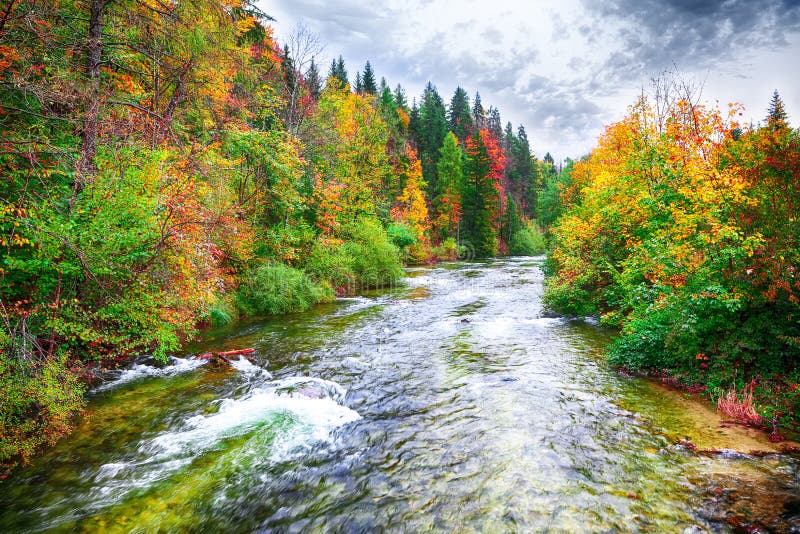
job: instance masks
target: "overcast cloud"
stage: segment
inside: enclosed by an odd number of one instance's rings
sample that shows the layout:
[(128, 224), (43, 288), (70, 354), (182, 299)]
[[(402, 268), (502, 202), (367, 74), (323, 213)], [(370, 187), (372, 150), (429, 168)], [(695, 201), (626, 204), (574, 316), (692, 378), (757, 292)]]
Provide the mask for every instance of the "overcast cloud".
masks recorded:
[(380, 3), (349, 0), (269, 0), (258, 5), (277, 20), (274, 24), (278, 38), (285, 38), (299, 20), (319, 35), (325, 46), (321, 63), (325, 73), (332, 57), (342, 54), (352, 79), (369, 59), (378, 77), (384, 76), (392, 87), (401, 82), (410, 98), (418, 97), (427, 81), (432, 81), (448, 103), (457, 84), (473, 95), (479, 90), (484, 106), (498, 106), (504, 122), (524, 125), (538, 157), (549, 151), (558, 159), (578, 156), (591, 150), (604, 125), (621, 118), (642, 87), (661, 72), (676, 66), (686, 77), (704, 84), (704, 99), (724, 105), (735, 100), (747, 106), (745, 116), (755, 121), (762, 120), (774, 88), (780, 90), (793, 126), (800, 123), (800, 0), (737, 0), (715, 1), (671, 0), (616, 0), (609, 2), (566, 0), (523, 2), (516, 0), (386, 0)]

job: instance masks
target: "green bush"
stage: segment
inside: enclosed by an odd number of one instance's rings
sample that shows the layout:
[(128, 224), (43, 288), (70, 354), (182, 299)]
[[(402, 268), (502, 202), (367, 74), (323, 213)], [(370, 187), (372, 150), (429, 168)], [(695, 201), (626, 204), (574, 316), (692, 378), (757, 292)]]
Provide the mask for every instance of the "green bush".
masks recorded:
[(417, 238), (412, 228), (405, 224), (399, 223), (393, 223), (388, 226), (387, 232), (392, 243), (400, 249), (404, 249), (409, 246), (417, 243)]
[(329, 284), (341, 292), (351, 293), (361, 288), (372, 288), (385, 286), (402, 277), (403, 273), (400, 250), (391, 242), (387, 232), (378, 221), (370, 219), (363, 219), (344, 226), (341, 233), (342, 242), (317, 241), (302, 268), (316, 280)]
[(444, 240), (440, 245), (433, 248), (433, 255), (437, 260), (444, 261), (454, 261), (458, 259), (460, 251), (457, 242), (451, 237)]
[(237, 295), (237, 306), (242, 313), (249, 315), (271, 315), (304, 311), (320, 301), (328, 299), (332, 296), (329, 291), (313, 283), (311, 279), (300, 270), (278, 263), (270, 263), (257, 268), (244, 278)]
[(84, 385), (76, 374), (68, 368), (63, 358), (54, 357), (32, 363), (26, 359), (13, 357), (10, 345), (0, 346), (0, 441), (0, 466), (12, 467), (15, 462), (26, 463), (41, 445), (51, 445), (71, 431), (75, 420), (84, 405)]
[(546, 251), (546, 245), (544, 236), (539, 230), (536, 224), (532, 222), (527, 222), (523, 227), (513, 235), (508, 247), (509, 254), (514, 255), (530, 256), (544, 254)]

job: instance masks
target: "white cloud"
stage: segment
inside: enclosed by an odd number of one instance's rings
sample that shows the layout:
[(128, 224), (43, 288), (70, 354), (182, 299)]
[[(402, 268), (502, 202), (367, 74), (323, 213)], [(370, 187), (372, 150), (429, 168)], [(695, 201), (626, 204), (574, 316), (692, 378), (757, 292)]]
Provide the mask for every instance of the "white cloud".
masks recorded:
[(621, 118), (643, 85), (674, 63), (687, 75), (706, 79), (704, 95), (710, 100), (742, 102), (756, 122), (763, 116), (773, 89), (780, 90), (791, 118), (800, 123), (800, 75), (795, 66), (800, 53), (800, 8), (794, 0), (729, 0), (702, 2), (687, 0), (618, 0), (601, 3), (577, 0), (543, 1), (525, 4), (516, 0), (390, 0), (380, 3), (345, 0), (275, 0), (260, 7), (278, 20), (274, 23), (279, 37), (285, 37), (301, 19), (326, 42), (327, 61), (341, 53), (352, 76), (369, 59), (378, 77), (384, 76), (391, 86), (401, 82), (410, 98), (420, 94), (428, 79), (434, 83), (447, 102), (458, 84), (472, 94), (480, 90), (484, 106), (499, 106), (503, 120), (524, 125), (539, 157), (549, 150), (557, 158), (578, 156), (590, 150), (605, 124)]

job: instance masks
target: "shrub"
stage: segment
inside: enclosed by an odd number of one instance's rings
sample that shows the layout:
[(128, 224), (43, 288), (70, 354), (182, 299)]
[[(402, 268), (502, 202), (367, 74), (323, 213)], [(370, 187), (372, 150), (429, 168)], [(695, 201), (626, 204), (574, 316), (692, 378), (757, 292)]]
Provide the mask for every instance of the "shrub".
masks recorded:
[(304, 311), (318, 302), (332, 297), (327, 290), (314, 284), (310, 278), (300, 270), (278, 263), (270, 263), (259, 267), (249, 273), (242, 282), (237, 297), (237, 305), (242, 313), (249, 315), (271, 315)]
[(520, 230), (514, 233), (508, 245), (508, 251), (510, 255), (520, 255), (527, 256), (544, 254), (546, 251), (546, 247), (544, 235), (540, 231), (536, 224), (532, 222), (527, 222)]
[(434, 247), (432, 253), (435, 259), (443, 261), (456, 261), (459, 257), (459, 247), (454, 238), (447, 238), (438, 246)]
[(340, 293), (345, 292), (350, 293), (360, 288), (372, 288), (385, 286), (400, 278), (403, 274), (400, 251), (390, 240), (387, 232), (378, 221), (370, 219), (362, 219), (344, 226), (341, 233), (341, 240), (326, 239), (316, 242), (303, 267), (315, 280), (328, 283), (337, 289)]
[(23, 358), (19, 359), (12, 356), (10, 348), (6, 345), (0, 349), (9, 348), (8, 352), (0, 352), (0, 436), (0, 466), (12, 466), (17, 462), (26, 463), (41, 445), (53, 445), (60, 437), (69, 433), (84, 404), (83, 394), (84, 386), (75, 372), (68, 368), (64, 358), (54, 357), (34, 362)]
[(387, 231), (389, 237), (392, 243), (400, 249), (402, 250), (417, 243), (417, 238), (413, 229), (407, 225), (402, 223), (393, 223), (388, 226)]

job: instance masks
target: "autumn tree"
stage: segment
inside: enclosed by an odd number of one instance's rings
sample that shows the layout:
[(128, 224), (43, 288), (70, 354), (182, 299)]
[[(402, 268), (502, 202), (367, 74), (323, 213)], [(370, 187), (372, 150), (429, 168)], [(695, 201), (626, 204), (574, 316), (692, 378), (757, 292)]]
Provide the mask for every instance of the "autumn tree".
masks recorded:
[(461, 236), (463, 242), (471, 244), (477, 257), (490, 257), (498, 253), (498, 233), (500, 224), (502, 189), (501, 182), (505, 160), (502, 150), (498, 143), (487, 130), (476, 130), (466, 145), (467, 159), (462, 194), (463, 226)]
[(315, 120), (323, 137), (313, 140), (308, 153), (313, 162), (316, 181), (314, 188), (316, 223), (324, 232), (335, 234), (342, 225), (352, 222), (361, 217), (375, 216), (377, 205), (382, 202), (380, 195), (389, 176), (389, 165), (386, 149), (388, 138), (387, 128), (378, 111), (360, 95), (350, 93), (331, 78), (320, 98)]

